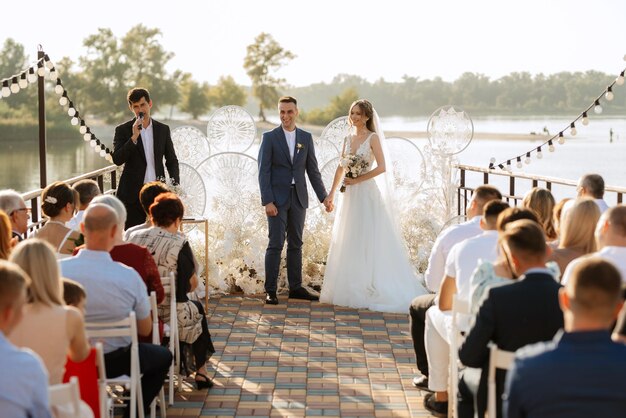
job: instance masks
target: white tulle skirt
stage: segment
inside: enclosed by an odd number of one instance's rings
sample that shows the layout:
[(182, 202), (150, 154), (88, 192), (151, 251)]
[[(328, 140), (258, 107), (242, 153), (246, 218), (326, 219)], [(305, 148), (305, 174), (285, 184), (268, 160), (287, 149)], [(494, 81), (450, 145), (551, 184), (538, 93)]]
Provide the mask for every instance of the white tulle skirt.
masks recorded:
[(375, 181), (372, 179), (355, 185), (348, 186), (338, 205), (337, 213), (335, 218), (320, 300), (324, 303), (355, 308), (367, 308), (374, 311), (401, 313), (407, 313), (413, 297), (427, 293), (419, 283), (402, 238), (394, 227), (392, 210), (386, 208)]

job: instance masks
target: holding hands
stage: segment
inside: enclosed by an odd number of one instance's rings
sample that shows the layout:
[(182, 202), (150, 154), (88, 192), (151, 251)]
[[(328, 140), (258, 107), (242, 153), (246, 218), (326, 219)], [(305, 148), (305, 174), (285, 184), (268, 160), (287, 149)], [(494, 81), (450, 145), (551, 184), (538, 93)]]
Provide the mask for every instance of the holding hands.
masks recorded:
[(324, 204), (327, 213), (328, 212), (329, 213), (333, 211), (334, 209), (334, 204), (333, 202), (334, 198), (334, 194), (332, 193), (326, 197), (322, 203)]

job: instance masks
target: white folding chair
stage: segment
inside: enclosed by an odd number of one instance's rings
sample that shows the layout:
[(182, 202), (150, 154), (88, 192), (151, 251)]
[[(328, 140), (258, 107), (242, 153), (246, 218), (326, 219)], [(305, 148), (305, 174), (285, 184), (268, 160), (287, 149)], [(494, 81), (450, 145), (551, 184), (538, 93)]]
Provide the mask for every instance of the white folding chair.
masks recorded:
[(69, 383), (59, 384), (50, 386), (48, 390), (50, 408), (54, 411), (59, 409), (63, 410), (58, 412), (64, 417), (81, 418), (83, 414), (80, 407), (80, 395), (78, 378), (74, 376), (70, 378)]
[[(156, 295), (155, 290), (150, 293), (150, 298), (152, 321), (152, 343), (156, 345), (160, 345), (160, 341), (158, 321), (158, 311)], [(152, 401), (150, 410), (150, 414), (151, 418), (156, 418), (156, 405), (158, 401), (160, 407), (161, 417), (164, 418), (166, 417), (166, 410), (167, 406), (165, 402), (164, 389), (165, 388), (161, 387), (158, 396)]]
[(169, 297), (169, 316), (168, 314), (169, 324), (165, 324), (164, 333), (169, 339), (169, 348), (172, 354), (173, 360), (168, 375), (169, 384), (168, 387), (169, 405), (174, 405), (174, 387), (176, 386), (178, 391), (182, 390), (182, 386), (179, 373), (180, 363), (180, 350), (176, 303), (176, 283), (174, 273), (170, 273), (169, 275), (161, 278), (167, 301)]
[(452, 310), (451, 337), (449, 354), (450, 354), (449, 366), (450, 370), (449, 377), (449, 390), (448, 413), (448, 417), (453, 418), (458, 418), (457, 401), (458, 386), (459, 376), (459, 372), (458, 349), (464, 338), (462, 334), (463, 330), (459, 328), (458, 322), (461, 315), (470, 314), (470, 302), (457, 298), (457, 294), (453, 295)]
[(141, 386), (140, 382), (141, 378), (138, 347), (137, 326), (135, 312), (134, 311), (129, 314), (128, 318), (119, 321), (96, 323), (91, 322), (85, 324), (88, 337), (92, 339), (100, 339), (116, 337), (131, 337), (131, 348), (130, 355), (131, 359), (130, 370), (130, 376), (120, 376), (112, 378), (104, 377), (107, 386), (123, 385), (129, 387), (130, 391), (130, 418), (136, 418), (138, 414), (140, 418), (144, 418), (143, 402)]
[(488, 407), (487, 412), (488, 418), (496, 418), (497, 414), (496, 389), (496, 369), (508, 370), (513, 364), (515, 353), (510, 351), (500, 350), (495, 344), (491, 344), (490, 349), (490, 353), (488, 375)]
[(112, 406), (112, 401), (107, 392), (107, 385), (106, 372), (104, 358), (103, 346), (101, 342), (97, 342), (95, 345), (96, 353), (96, 362), (98, 373), (98, 383), (99, 405), (100, 417), (105, 418), (110, 415), (109, 412)]

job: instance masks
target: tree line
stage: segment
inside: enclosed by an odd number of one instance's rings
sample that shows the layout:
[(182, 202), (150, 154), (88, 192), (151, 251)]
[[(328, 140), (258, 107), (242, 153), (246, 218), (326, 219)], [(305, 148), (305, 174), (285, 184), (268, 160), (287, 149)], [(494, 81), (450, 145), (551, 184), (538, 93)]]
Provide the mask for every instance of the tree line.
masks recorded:
[[(154, 96), (155, 109), (171, 116), (174, 110), (186, 113), (196, 120), (213, 109), (226, 105), (244, 106), (265, 121), (267, 110), (274, 111), (279, 95), (289, 94), (297, 97), (301, 106), (302, 119), (310, 123), (324, 125), (336, 117), (345, 115), (351, 102), (360, 97), (370, 99), (382, 115), (427, 116), (440, 106), (454, 104), (473, 114), (493, 115), (542, 114), (577, 114), (592, 102), (603, 89), (614, 80), (615, 76), (596, 71), (576, 72), (562, 72), (550, 75), (515, 72), (494, 80), (482, 74), (466, 72), (454, 81), (445, 81), (439, 77), (427, 79), (406, 75), (398, 83), (381, 79), (371, 82), (358, 75), (339, 74), (329, 83), (322, 82), (303, 87), (290, 86), (275, 74), (296, 55), (281, 46), (270, 34), (260, 33), (248, 47), (243, 66), (251, 80), (251, 87), (239, 86), (230, 75), (222, 76), (214, 86), (195, 80), (191, 73), (180, 70), (169, 71), (165, 68), (174, 55), (160, 44), (161, 30), (139, 24), (119, 39), (110, 29), (102, 28), (83, 40), (86, 53), (75, 61), (66, 56), (56, 61), (57, 70), (75, 105), (82, 113), (112, 123), (122, 121), (127, 115), (125, 97), (129, 87), (140, 86), (148, 88)], [(36, 125), (36, 88), (31, 88), (0, 101), (0, 125)], [(0, 77), (7, 77), (23, 69), (31, 62), (22, 45), (8, 37), (0, 51)], [(604, 107), (608, 114), (623, 113), (626, 109), (626, 95), (616, 86), (614, 101)], [(64, 112), (49, 112), (50, 125), (66, 123)], [(52, 83), (45, 83), (50, 92), (46, 96), (50, 106), (58, 106)]]

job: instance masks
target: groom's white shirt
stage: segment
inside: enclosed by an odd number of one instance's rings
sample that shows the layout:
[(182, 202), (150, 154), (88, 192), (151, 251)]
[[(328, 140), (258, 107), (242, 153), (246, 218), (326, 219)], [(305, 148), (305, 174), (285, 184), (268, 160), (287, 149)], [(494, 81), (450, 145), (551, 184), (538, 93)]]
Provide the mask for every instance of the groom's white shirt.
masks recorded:
[[(289, 150), (290, 158), (292, 162), (295, 154), (296, 138), (296, 130), (295, 128), (292, 132), (288, 131), (283, 128), (283, 132), (284, 132)], [(295, 184), (295, 179), (292, 178), (292, 184)]]
[(447, 258), (450, 251), (454, 245), (469, 238), (479, 235), (483, 232), (480, 226), (480, 222), (481, 216), (475, 216), (470, 220), (463, 223), (451, 226), (443, 231), (437, 238), (434, 244), (429, 258), (428, 267), (425, 273), (425, 280), (429, 289), (433, 291), (438, 292), (445, 273), (445, 267)]

